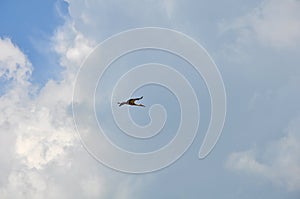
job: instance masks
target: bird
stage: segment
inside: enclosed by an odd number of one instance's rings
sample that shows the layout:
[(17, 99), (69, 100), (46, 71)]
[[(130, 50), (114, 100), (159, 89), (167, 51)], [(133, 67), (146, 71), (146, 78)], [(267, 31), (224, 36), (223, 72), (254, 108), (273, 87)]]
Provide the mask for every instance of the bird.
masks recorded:
[(138, 106), (145, 107), (145, 105), (141, 104), (136, 104), (135, 101), (143, 99), (143, 96), (142, 96), (138, 98), (132, 98), (124, 102), (118, 102), (119, 106), (119, 107), (123, 105)]

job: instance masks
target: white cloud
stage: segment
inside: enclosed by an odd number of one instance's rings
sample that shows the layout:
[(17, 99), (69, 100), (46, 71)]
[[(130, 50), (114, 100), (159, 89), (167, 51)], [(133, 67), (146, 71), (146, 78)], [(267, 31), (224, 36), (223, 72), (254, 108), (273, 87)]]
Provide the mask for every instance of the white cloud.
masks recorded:
[(37, 172), (33, 172), (27, 171), (28, 172), (17, 171), (19, 172), (13, 171), (9, 177), (8, 182), (8, 186), (4, 189), (0, 189), (0, 194), (1, 198), (12, 198), (16, 199), (27, 198), (31, 198), (36, 199), (45, 197), (45, 191), (47, 187), (46, 180), (41, 174), (40, 176)]
[(99, 195), (103, 195), (103, 192), (105, 192), (105, 189), (103, 188), (106, 188), (104, 184), (99, 177), (97, 177), (93, 176), (81, 182), (82, 189), (86, 198), (98, 198)]
[(96, 161), (85, 151), (77, 138), (71, 111), (73, 85), (77, 71), (81, 63), (95, 45), (94, 40), (86, 37), (83, 33), (75, 28), (76, 21), (67, 19), (65, 24), (57, 29), (52, 39), (52, 47), (60, 57), (60, 64), (65, 68), (59, 81), (49, 80), (44, 86), (39, 89), (30, 82), (33, 66), (22, 51), (8, 39), (0, 39), (0, 72), (2, 83), (5, 87), (0, 96), (0, 154), (1, 162), (0, 167), (1, 171), (0, 176), (0, 198), (7, 199), (46, 198), (101, 198), (105, 197), (116, 198), (116, 193), (121, 194), (123, 198), (132, 198), (131, 190), (135, 189), (136, 185), (129, 181), (130, 177), (108, 170)]
[(228, 159), (227, 165), (229, 168), (233, 168), (237, 170), (245, 170), (249, 172), (249, 173), (260, 174), (265, 173), (267, 169), (265, 165), (262, 164), (255, 160), (255, 152), (252, 150), (249, 151), (232, 153), (229, 157), (229, 161)]
[(74, 22), (69, 19), (69, 20), (66, 21), (65, 25), (62, 26), (57, 29), (55, 34), (53, 38), (53, 47), (56, 52), (61, 55), (61, 65), (65, 67), (70, 67), (68, 68), (70, 71), (71, 67), (77, 69), (83, 60), (91, 51), (93, 46), (95, 46), (95, 42), (91, 39), (89, 39), (85, 38), (83, 34), (77, 30), (74, 26)]
[(252, 149), (248, 151), (238, 152), (230, 154), (230, 155), (227, 161), (227, 167), (232, 170), (255, 175), (265, 178), (272, 182), (272, 183), (281, 185), (287, 187), (290, 191), (300, 190), (300, 176), (298, 175), (300, 172), (300, 158), (299, 154), (300, 148), (300, 117), (291, 122), (286, 130), (286, 135), (278, 140), (271, 143), (263, 150), (256, 150)]
[(248, 42), (252, 42), (255, 38), (263, 44), (267, 46), (278, 48), (293, 48), (298, 46), (300, 42), (300, 1), (294, 0), (265, 0), (259, 6), (249, 13), (235, 20), (232, 24), (228, 25), (222, 24), (221, 29), (226, 32), (226, 31), (231, 30), (237, 31), (238, 35), (236, 41), (239, 43)]
[(20, 50), (19, 48), (12, 43), (10, 39), (6, 38), (0, 40), (0, 79), (2, 80), (1, 85), (0, 106), (0, 151), (0, 155), (1, 161), (0, 168), (3, 173), (1, 171), (0, 180), (0, 184), (5, 182), (5, 180), (12, 165), (12, 161), (14, 154), (14, 146), (17, 135), (16, 129), (18, 128), (18, 120), (22, 117), (20, 110), (22, 107), (24, 102), (20, 99), (28, 99), (28, 88), (31, 84), (27, 81), (29, 80), (32, 69), (31, 64), (24, 54)]
[[(0, 177), (2, 184), (0, 187), (0, 198), (46, 198), (46, 188), (49, 184), (44, 171), (48, 166), (54, 162), (61, 163), (65, 162), (64, 158), (68, 152), (68, 148), (76, 144), (74, 137), (72, 118), (67, 112), (67, 106), (71, 103), (69, 92), (57, 95), (57, 99), (53, 97), (53, 93), (59, 93), (62, 91), (59, 86), (53, 87), (49, 86), (50, 81), (45, 87), (41, 88), (41, 92), (37, 94), (37, 89), (29, 81), (31, 75), (32, 67), (30, 62), (22, 52), (7, 38), (0, 41), (0, 51), (4, 52), (0, 58), (3, 81), (4, 86), (10, 86), (5, 89), (0, 97), (0, 107), (1, 115), (0, 119), (1, 149), (1, 165), (7, 165), (1, 173)], [(48, 98), (47, 100), (43, 99), (44, 93), (52, 92), (52, 97)], [(62, 95), (67, 95), (69, 99), (60, 97)], [(54, 85), (60, 85), (57, 81)]]
[(25, 83), (27, 79), (31, 76), (32, 68), (31, 64), (27, 58), (20, 50), (17, 46), (13, 45), (10, 39), (6, 38), (2, 39), (0, 37), (0, 78), (2, 78), (5, 80), (9, 80), (13, 79), (15, 81), (19, 83)]
[(78, 1), (68, 0), (69, 4), (69, 12), (71, 17), (74, 21), (74, 27), (90, 40), (92, 39), (99, 42), (112, 35), (128, 29), (147, 26), (154, 26), (165, 25), (173, 14), (175, 6), (175, 0), (147, 0), (143, 1), (137, 0), (133, 0), (129, 1), (125, 0), (119, 0), (105, 1), (101, 0), (97, 1), (92, 0)]

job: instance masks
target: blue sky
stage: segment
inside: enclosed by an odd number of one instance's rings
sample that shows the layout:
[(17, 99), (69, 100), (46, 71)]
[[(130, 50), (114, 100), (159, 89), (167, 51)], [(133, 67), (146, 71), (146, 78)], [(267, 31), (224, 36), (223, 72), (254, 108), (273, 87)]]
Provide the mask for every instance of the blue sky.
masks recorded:
[(67, 15), (67, 6), (65, 2), (57, 1), (37, 1), (33, 0), (26, 2), (3, 0), (5, 1), (1, 1), (1, 18), (6, 20), (1, 20), (0, 23), (1, 29), (0, 31), (1, 37), (8, 37), (21, 48), (21, 49), (28, 57), (33, 64), (40, 67), (35, 67), (32, 78), (32, 81), (44, 83), (50, 78), (54, 78), (59, 75), (59, 71), (60, 67), (58, 61), (57, 62), (58, 56), (51, 49), (51, 45), (49, 43), (54, 32), (57, 26), (64, 24), (64, 20), (60, 14), (61, 12)]
[[(300, 58), (300, 2), (296, 0), (260, 0), (250, 1), (232, 0), (226, 1), (188, 0), (102, 1), (86, 0), (48, 1), (11, 1), (5, 0), (0, 2), (0, 166), (0, 198), (134, 198), (229, 198), (273, 198), (299, 199), (300, 193), (300, 87)], [(137, 96), (144, 95), (145, 109), (132, 109), (131, 113), (135, 122), (141, 125), (147, 124), (150, 120), (148, 113), (150, 105), (161, 103), (167, 112), (166, 124), (160, 134), (151, 140), (136, 140), (126, 136), (114, 125), (109, 96), (118, 78), (133, 66), (150, 62), (157, 62), (172, 66), (186, 77), (196, 91), (201, 113), (200, 126), (196, 138), (191, 146), (179, 160), (165, 169), (150, 173), (137, 175), (118, 172), (99, 163), (83, 148), (74, 126), (71, 107), (75, 76), (85, 58), (98, 43), (119, 32), (133, 28), (147, 27), (154, 26), (174, 29), (188, 35), (201, 44), (209, 53), (219, 69), (225, 85), (227, 98), (227, 112), (225, 125), (221, 137), (213, 150), (205, 159), (199, 160), (197, 156), (209, 123), (210, 115), (210, 103), (208, 91), (203, 80), (188, 64), (165, 52), (149, 50), (131, 53), (117, 60), (105, 73), (96, 90), (96, 115), (112, 140), (128, 150), (137, 151), (148, 151), (163, 145), (172, 137), (180, 119), (179, 103), (170, 91), (160, 86), (150, 85), (138, 89), (133, 95)], [(81, 85), (83, 89), (89, 89), (90, 74), (84, 77), (87, 83)], [(83, 119), (89, 119), (88, 115), (82, 115)]]

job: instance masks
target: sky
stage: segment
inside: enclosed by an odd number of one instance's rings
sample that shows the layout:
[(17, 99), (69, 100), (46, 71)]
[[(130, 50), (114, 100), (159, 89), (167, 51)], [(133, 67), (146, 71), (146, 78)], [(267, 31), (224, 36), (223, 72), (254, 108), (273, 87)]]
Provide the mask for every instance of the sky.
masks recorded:
[[(139, 199), (226, 198), (298, 199), (300, 195), (300, 57), (300, 0), (256, 0), (252, 1), (230, 0), (226, 1), (206, 0), (133, 0), (129, 1), (79, 0), (14, 1), (2, 0), (0, 4), (0, 198), (7, 199), (97, 198), (106, 199)], [(93, 108), (99, 124), (113, 143), (131, 152), (149, 152), (164, 146), (173, 138), (183, 119), (193, 122), (193, 116), (181, 117), (185, 104), (196, 106), (200, 111), (199, 127), (194, 141), (179, 159), (167, 167), (157, 171), (139, 174), (135, 174), (117, 171), (99, 162), (87, 148), (84, 135), (98, 132), (98, 126), (82, 126), (89, 133), (79, 136), (73, 117), (72, 103), (91, 102), (84, 94), (92, 89), (92, 79), (96, 78), (98, 67), (82, 76), (78, 98), (73, 99), (73, 94), (77, 73), (101, 42), (123, 31), (146, 27), (160, 27), (182, 32), (203, 46), (217, 66), (224, 83), (226, 94), (226, 119), (222, 133), (216, 145), (206, 158), (199, 159), (198, 154), (211, 118), (211, 100), (205, 80), (185, 61), (171, 53), (149, 49), (129, 53), (114, 61), (99, 80), (94, 91), (96, 103), (79, 106), (78, 113), (82, 121), (91, 121), (89, 111)], [(166, 86), (151, 84), (140, 87), (132, 93), (114, 92), (115, 85), (135, 66), (149, 63), (160, 63), (172, 67), (187, 79), (195, 91), (196, 104), (175, 98), (179, 96)], [(132, 96), (145, 96), (141, 101), (147, 107), (129, 109), (133, 122), (141, 126), (149, 124), (158, 125), (165, 119), (161, 132), (150, 139), (135, 139), (123, 133), (114, 120), (114, 113), (126, 116), (128, 107), (117, 107), (116, 102)], [(153, 77), (171, 82), (176, 88), (182, 86), (180, 81), (171, 81), (171, 77), (165, 76), (160, 73), (148, 73), (141, 77), (123, 80), (122, 88), (135, 88), (134, 82)], [(114, 151), (102, 147), (101, 140), (86, 139), (101, 146), (99, 154), (114, 158)], [(119, 121), (125, 123), (125, 129), (131, 127), (127, 119), (120, 117)], [(135, 41), (130, 40), (120, 44), (119, 49)], [(96, 54), (96, 64), (104, 59)], [(132, 162), (124, 157), (119, 161)], [(174, 45), (181, 44), (179, 40), (174, 40)], [(114, 53), (119, 48), (112, 48)], [(182, 89), (184, 94), (189, 91)]]

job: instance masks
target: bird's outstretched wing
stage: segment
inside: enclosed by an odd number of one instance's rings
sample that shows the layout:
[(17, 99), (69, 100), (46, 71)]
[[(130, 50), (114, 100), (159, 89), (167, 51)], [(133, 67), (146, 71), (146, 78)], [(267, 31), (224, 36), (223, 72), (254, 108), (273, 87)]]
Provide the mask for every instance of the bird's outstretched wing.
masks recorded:
[(135, 98), (129, 100), (134, 100), (134, 101), (143, 99), (143, 96), (142, 96), (138, 98)]

